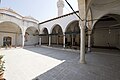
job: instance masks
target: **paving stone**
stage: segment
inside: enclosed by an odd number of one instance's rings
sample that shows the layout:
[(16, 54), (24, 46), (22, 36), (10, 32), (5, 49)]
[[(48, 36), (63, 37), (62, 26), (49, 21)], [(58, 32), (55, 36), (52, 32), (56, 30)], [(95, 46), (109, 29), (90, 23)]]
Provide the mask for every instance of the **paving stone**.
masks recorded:
[(1, 53), (5, 55), (5, 59), (6, 63), (5, 64), (6, 68), (5, 75), (6, 80), (120, 80), (120, 51), (108, 50), (102, 49), (104, 50), (100, 50), (102, 52), (98, 52), (96, 51), (100, 51), (98, 50), (95, 51), (97, 52), (92, 52), (87, 54), (86, 55), (87, 64), (80, 64), (79, 61), (79, 51), (77, 52), (71, 51), (67, 51), (62, 49), (42, 47), (28, 47), (30, 48), (18, 49), (0, 50)]

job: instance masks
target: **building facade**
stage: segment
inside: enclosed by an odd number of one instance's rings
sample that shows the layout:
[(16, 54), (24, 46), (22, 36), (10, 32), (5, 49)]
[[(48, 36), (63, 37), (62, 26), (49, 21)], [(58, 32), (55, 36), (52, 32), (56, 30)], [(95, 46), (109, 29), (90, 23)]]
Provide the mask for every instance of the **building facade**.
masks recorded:
[[(38, 35), (32, 35), (34, 34), (38, 34), (39, 30), (38, 32), (38, 21), (34, 19), (31, 17), (24, 17), (20, 15), (11, 9), (9, 8), (1, 8), (0, 11), (0, 46), (2, 47), (9, 46), (9, 47), (13, 46), (17, 47), (18, 46), (30, 45), (34, 44), (38, 42)], [(30, 36), (25, 36), (28, 34)]]
[[(0, 45), (1, 47), (10, 46), (16, 46), (14, 47), (21, 46), (35, 45), (39, 44), (40, 45), (53, 46), (57, 47), (56, 46), (65, 48), (76, 49), (80, 49), (81, 56), (80, 54), (81, 59), (80, 61), (81, 63), (85, 63), (85, 46), (87, 46), (89, 52), (90, 50), (91, 52), (91, 47), (106, 48), (113, 48), (120, 49), (120, 0), (107, 0), (103, 1), (99, 0), (78, 0), (78, 3), (79, 11), (63, 15), (63, 12), (64, 4), (63, 0), (58, 0), (57, 4), (58, 10), (58, 17), (52, 18), (54, 19), (47, 20), (43, 22), (40, 22), (35, 19), (31, 17), (24, 17), (20, 15), (11, 9), (5, 9), (1, 8), (0, 11)], [(80, 17), (79, 19), (76, 15), (77, 13)]]

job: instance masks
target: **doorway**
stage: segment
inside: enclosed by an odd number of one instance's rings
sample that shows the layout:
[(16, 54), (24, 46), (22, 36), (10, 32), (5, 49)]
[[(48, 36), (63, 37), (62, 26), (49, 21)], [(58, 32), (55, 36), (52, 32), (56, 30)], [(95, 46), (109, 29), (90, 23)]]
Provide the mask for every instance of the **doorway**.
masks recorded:
[(3, 40), (3, 46), (5, 47), (6, 46), (10, 47), (11, 45), (12, 38), (10, 37), (4, 37)]

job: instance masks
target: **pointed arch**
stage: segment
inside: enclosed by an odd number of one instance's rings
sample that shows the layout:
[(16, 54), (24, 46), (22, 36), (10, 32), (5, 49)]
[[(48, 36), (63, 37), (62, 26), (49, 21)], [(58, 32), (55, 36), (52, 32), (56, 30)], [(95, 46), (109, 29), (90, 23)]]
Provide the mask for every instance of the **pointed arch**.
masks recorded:
[[(4, 46), (8, 46), (9, 45), (4, 45), (7, 44), (7, 41), (8, 37), (11, 41), (11, 42), (9, 46), (10, 47), (11, 46), (12, 48), (12, 46), (16, 47), (22, 45), (22, 37), (21, 39), (22, 33), (22, 29), (18, 24), (8, 21), (3, 21), (5, 22), (1, 22), (0, 25), (0, 39), (1, 37), (0, 41), (1, 39), (0, 43), (1, 41), (0, 45)], [(10, 37), (11, 38), (9, 38), (9, 37)], [(5, 39), (2, 39), (3, 38)]]
[(51, 37), (51, 43), (54, 47), (55, 45), (58, 46), (62, 46), (63, 44), (63, 31), (60, 25), (59, 24), (55, 24), (52, 28)]
[(70, 22), (66, 28), (65, 33), (66, 38), (65, 43), (66, 41), (66, 47), (75, 49), (79, 49), (80, 45), (80, 32), (79, 21), (77, 20)]
[(62, 29), (61, 25), (57, 24), (54, 24), (51, 29), (50, 35), (51, 33), (52, 35), (53, 30), (57, 28), (59, 28), (56, 30), (60, 29), (60, 32), (63, 33), (63, 29)]
[[(72, 29), (76, 28), (80, 31), (79, 22), (78, 20), (73, 20), (75, 21), (70, 22), (67, 26), (65, 30), (65, 32), (70, 31), (67, 29), (71, 28), (74, 28)], [(74, 25), (74, 26), (73, 27), (73, 25)], [(70, 29), (70, 30), (71, 30), (71, 29)]]
[(119, 22), (120, 18), (119, 19), (120, 15), (116, 14), (107, 14), (103, 16), (95, 23), (92, 34), (93, 34), (92, 43), (94, 44), (91, 46), (95, 47), (99, 47), (102, 48), (100, 47), (109, 48), (120, 48), (120, 36), (119, 38), (120, 30), (120, 26), (119, 28), (120, 24)]
[(38, 29), (32, 26), (30, 27), (28, 27), (25, 32), (25, 46), (28, 46), (37, 45), (39, 41), (39, 33)]
[(43, 28), (42, 30), (42, 34), (40, 34), (41, 40), (41, 45), (48, 45), (49, 43), (49, 36), (48, 29), (47, 28)]

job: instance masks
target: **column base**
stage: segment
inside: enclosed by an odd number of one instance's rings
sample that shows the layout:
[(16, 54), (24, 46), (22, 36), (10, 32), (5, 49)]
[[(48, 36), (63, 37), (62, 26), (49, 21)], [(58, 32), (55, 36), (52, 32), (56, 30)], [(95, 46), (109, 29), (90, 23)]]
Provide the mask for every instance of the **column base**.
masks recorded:
[(21, 48), (24, 48), (24, 46), (21, 46)]
[(65, 45), (63, 45), (63, 48), (65, 48)]
[(80, 63), (82, 64), (86, 64), (88, 63), (84, 60), (80, 60)]
[(87, 48), (89, 49), (86, 51), (91, 52), (91, 48)]

